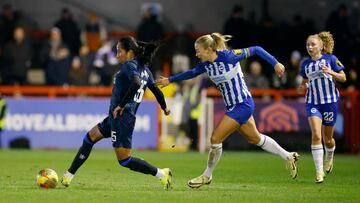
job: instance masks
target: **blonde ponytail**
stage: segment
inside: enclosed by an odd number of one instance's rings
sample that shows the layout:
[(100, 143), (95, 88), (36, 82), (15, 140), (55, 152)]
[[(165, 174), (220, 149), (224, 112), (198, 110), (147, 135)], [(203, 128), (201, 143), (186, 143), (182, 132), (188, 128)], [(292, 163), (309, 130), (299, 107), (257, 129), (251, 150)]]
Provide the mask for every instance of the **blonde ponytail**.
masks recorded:
[(317, 34), (319, 38), (320, 38), (323, 43), (323, 47), (322, 52), (324, 54), (331, 54), (333, 53), (334, 45), (334, 41), (333, 36), (330, 32), (326, 31), (327, 32), (321, 32)]
[(210, 34), (204, 35), (198, 38), (195, 42), (195, 44), (199, 44), (205, 48), (205, 49), (210, 48), (215, 51), (218, 51), (223, 50), (227, 48), (227, 46), (226, 42), (230, 40), (233, 37), (230, 35), (222, 35), (219, 33), (214, 33)]

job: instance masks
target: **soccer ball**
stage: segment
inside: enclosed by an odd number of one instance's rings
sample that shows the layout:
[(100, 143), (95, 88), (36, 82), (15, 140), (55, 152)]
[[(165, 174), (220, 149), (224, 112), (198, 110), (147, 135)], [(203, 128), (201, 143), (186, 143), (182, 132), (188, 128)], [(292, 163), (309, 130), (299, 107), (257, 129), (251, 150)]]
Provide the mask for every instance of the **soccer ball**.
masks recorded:
[(39, 171), (37, 175), (37, 185), (42, 188), (54, 188), (57, 186), (58, 180), (58, 176), (56, 172), (53, 169), (47, 168)]

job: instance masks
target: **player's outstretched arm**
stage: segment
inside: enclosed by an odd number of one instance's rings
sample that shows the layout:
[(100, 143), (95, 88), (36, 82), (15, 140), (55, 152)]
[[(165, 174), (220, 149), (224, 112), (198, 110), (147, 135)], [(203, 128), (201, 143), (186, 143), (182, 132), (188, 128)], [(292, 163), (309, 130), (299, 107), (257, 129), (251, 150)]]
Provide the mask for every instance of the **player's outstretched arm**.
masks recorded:
[(160, 86), (162, 89), (162, 87), (166, 87), (169, 83), (174, 82), (186, 80), (191, 79), (205, 72), (207, 70), (201, 65), (202, 64), (195, 66), (193, 69), (186, 71), (182, 73), (177, 74), (168, 78), (164, 77), (161, 76), (159, 80), (158, 78), (156, 81), (156, 84)]
[(161, 87), (162, 88), (168, 86), (170, 82), (169, 80), (170, 79), (162, 76), (160, 76), (160, 77), (160, 78), (155, 81), (155, 84)]

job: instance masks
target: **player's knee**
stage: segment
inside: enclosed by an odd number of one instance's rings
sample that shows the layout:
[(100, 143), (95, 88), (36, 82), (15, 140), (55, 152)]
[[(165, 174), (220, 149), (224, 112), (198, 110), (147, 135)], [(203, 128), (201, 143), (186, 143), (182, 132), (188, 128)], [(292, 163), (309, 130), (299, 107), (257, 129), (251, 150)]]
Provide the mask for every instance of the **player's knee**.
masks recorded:
[(89, 139), (93, 142), (95, 143), (103, 138), (103, 136), (97, 126), (95, 126), (95, 127), (91, 129), (88, 133), (89, 135)]

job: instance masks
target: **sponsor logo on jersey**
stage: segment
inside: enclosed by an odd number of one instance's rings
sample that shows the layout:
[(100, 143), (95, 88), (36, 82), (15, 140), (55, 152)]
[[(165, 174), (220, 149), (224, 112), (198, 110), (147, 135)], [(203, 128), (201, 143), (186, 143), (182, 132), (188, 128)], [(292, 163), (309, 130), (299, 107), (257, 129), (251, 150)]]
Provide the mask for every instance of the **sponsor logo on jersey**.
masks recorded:
[(336, 64), (341, 67), (344, 67), (342, 63), (338, 60), (336, 60)]
[(232, 51), (234, 52), (233, 53), (236, 55), (240, 55), (244, 52), (240, 49), (236, 49)]

